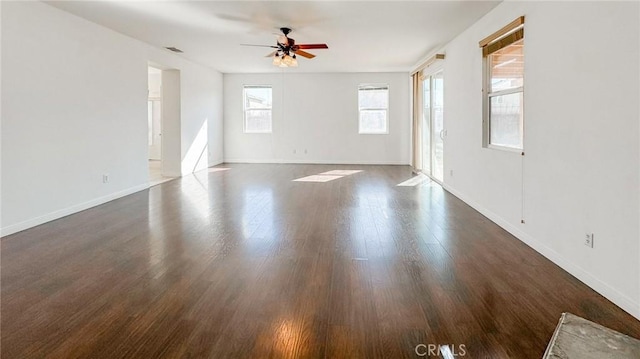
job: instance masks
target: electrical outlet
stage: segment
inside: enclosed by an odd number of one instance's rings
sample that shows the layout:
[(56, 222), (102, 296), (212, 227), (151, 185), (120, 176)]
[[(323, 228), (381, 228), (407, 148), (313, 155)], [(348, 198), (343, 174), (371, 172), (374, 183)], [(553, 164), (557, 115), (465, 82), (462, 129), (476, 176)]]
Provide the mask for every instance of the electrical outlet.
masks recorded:
[(103, 183), (109, 183), (109, 174), (103, 174)]
[(293, 149), (293, 154), (296, 154), (296, 149)]
[(450, 170), (450, 176), (453, 176), (454, 173), (453, 170)]
[(593, 233), (587, 233), (585, 236), (585, 240), (584, 242), (585, 246), (592, 248), (594, 247), (594, 237)]
[(304, 152), (304, 154), (307, 154), (307, 149), (305, 149)]

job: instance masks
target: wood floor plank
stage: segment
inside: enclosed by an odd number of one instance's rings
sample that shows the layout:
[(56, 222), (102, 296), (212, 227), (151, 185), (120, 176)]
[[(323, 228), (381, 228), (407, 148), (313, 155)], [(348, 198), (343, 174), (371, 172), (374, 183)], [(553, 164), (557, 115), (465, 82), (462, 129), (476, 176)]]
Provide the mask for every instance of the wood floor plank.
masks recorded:
[[(640, 322), (429, 180), (414, 187), (396, 186), (413, 176), (408, 166), (388, 166), (224, 164), (1, 239), (0, 356), (11, 358), (414, 358), (416, 345), (446, 345), (458, 355), (462, 348), (470, 358), (540, 358), (562, 312), (571, 312), (636, 338), (640, 337)], [(293, 180), (334, 170), (360, 170), (328, 182), (302, 182)]]

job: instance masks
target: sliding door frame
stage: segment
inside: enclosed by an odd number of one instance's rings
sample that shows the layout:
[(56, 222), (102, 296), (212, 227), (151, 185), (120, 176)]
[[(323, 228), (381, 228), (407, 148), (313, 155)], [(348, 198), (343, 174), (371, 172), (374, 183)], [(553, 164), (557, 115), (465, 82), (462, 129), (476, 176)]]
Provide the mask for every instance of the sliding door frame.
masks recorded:
[[(421, 172), (429, 177), (434, 181), (442, 185), (444, 178), (444, 157), (442, 166), (443, 168), (442, 181), (434, 176), (434, 163), (433, 159), (434, 153), (435, 136), (439, 136), (444, 143), (444, 135), (446, 132), (443, 118), (443, 128), (438, 134), (434, 133), (433, 128), (435, 108), (434, 107), (434, 77), (440, 73), (444, 83), (444, 71), (443, 64), (440, 62), (432, 64), (420, 72), (420, 95), (419, 99), (421, 112), (425, 109), (425, 101), (429, 101), (429, 122), (428, 126), (422, 122), (421, 126), (423, 131), (429, 130), (429, 149), (425, 148), (425, 141), (421, 141), (421, 155), (422, 159)], [(430, 88), (429, 95), (429, 99), (424, 99), (424, 87), (423, 83), (428, 79)], [(429, 161), (428, 171), (426, 171), (425, 161)], [(424, 123), (425, 117), (423, 113), (420, 120)], [(444, 100), (443, 102), (443, 113), (444, 111)], [(428, 149), (428, 156), (425, 154)], [(420, 135), (424, 137), (424, 132)], [(443, 90), (442, 88), (444, 98), (444, 87)]]

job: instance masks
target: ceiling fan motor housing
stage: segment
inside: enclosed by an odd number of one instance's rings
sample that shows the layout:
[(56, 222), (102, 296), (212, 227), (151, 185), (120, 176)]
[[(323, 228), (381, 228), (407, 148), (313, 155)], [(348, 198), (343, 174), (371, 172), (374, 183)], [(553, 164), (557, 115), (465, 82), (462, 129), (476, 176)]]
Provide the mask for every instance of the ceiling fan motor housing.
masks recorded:
[(286, 27), (282, 27), (281, 29), (280, 27), (281, 32), (286, 36), (292, 31), (291, 29)]

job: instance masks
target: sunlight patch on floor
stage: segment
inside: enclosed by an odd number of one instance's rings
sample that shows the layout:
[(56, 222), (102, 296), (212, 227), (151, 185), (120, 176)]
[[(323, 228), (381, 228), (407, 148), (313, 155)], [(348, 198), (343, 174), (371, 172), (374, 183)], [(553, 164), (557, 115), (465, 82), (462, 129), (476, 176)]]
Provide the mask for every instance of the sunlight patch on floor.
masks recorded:
[(332, 170), (328, 171), (315, 175), (313, 175), (293, 180), (293, 181), (304, 182), (327, 182), (357, 173), (362, 172), (362, 170)]
[(209, 168), (208, 170), (210, 173), (224, 171), (230, 170), (230, 168)]
[(304, 182), (327, 182), (344, 177), (342, 176), (321, 175), (313, 175), (309, 176), (293, 180), (293, 181)]
[(428, 176), (421, 174), (419, 174), (397, 185), (398, 186), (404, 186), (411, 187), (419, 185), (430, 180)]
[(362, 170), (331, 170), (333, 171), (329, 171), (321, 173), (320, 175), (327, 175), (346, 176), (351, 175), (357, 173), (362, 172)]

